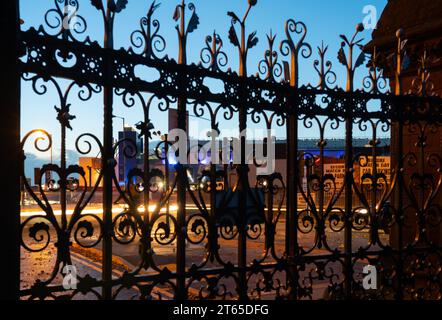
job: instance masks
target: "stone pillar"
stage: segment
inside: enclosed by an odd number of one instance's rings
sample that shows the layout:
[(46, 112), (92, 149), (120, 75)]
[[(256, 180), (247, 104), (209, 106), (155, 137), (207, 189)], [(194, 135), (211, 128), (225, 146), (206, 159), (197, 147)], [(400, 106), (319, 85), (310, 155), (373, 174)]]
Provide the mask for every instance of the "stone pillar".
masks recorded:
[(1, 161), (0, 180), (4, 186), (1, 197), (0, 230), (0, 237), (3, 248), (0, 263), (0, 274), (3, 278), (0, 288), (0, 300), (14, 300), (19, 299), (20, 272), (20, 167), (22, 162), (20, 155), (20, 79), (18, 58), (19, 54), (19, 6), (18, 1), (5, 1), (0, 12), (0, 27), (3, 37), (3, 45), (1, 61), (0, 106), (1, 113), (0, 120), (1, 133), (0, 138), (0, 148), (2, 152)]

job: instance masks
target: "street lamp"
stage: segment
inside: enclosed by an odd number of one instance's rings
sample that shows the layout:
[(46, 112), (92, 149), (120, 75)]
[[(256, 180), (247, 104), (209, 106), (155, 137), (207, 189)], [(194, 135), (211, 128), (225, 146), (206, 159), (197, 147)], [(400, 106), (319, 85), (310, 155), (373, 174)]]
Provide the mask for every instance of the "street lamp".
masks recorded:
[[(123, 166), (123, 177), (125, 183), (126, 177), (126, 161), (124, 154), (122, 154)], [(114, 115), (111, 117), (121, 119), (123, 123), (123, 131), (122, 129), (123, 135), (126, 133), (124, 133), (126, 125), (125, 124), (125, 117)], [(121, 153), (121, 150), (120, 151)], [(120, 176), (120, 173), (119, 174)]]
[[(53, 143), (54, 145), (53, 139), (53, 135), (41, 129), (40, 129), (38, 134), (39, 134), (38, 138), (37, 138), (38, 140), (43, 139), (45, 139), (45, 135), (47, 135), (49, 137), (50, 141), (50, 163), (52, 166), (53, 162)], [(52, 178), (52, 171), (48, 171), (49, 176), (49, 180), (53, 179)], [(46, 186), (49, 190), (49, 183), (47, 180), (44, 186), (45, 188)], [(46, 150), (47, 152), (47, 149)]]
[[(52, 166), (53, 162), (53, 143), (51, 143), (50, 154), (50, 163)], [(52, 142), (53, 140), (53, 135), (48, 133), (48, 134), (50, 138)]]
[(114, 115), (111, 117), (121, 119), (123, 122), (123, 132), (125, 127), (126, 127), (125, 124), (125, 118), (120, 116)]
[(192, 118), (196, 118), (197, 119), (206, 121), (211, 122), (212, 120), (207, 118), (195, 116), (196, 115), (190, 115), (188, 114), (187, 116)]

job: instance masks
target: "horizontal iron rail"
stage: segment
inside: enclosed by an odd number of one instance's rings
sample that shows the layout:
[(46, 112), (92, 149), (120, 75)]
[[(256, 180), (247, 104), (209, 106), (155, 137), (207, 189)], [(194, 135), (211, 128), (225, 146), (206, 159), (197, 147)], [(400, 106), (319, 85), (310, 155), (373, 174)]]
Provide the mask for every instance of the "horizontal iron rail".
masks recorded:
[[(118, 50), (104, 49), (95, 42), (90, 44), (70, 42), (50, 36), (40, 35), (34, 28), (21, 33), (24, 48), (28, 54), (28, 61), (22, 63), (22, 72), (38, 74), (43, 77), (56, 77), (75, 80), (78, 84), (93, 84), (125, 89), (131, 92), (148, 92), (161, 97), (169, 96), (178, 97), (185, 88), (188, 101), (217, 103), (228, 106), (230, 105), (239, 106), (245, 103), (249, 109), (274, 112), (284, 115), (294, 107), (294, 98), (298, 103), (298, 113), (312, 116), (345, 117), (350, 112), (353, 119), (363, 118), (410, 121), (442, 122), (442, 97), (421, 97), (410, 95), (397, 96), (392, 94), (373, 94), (362, 91), (346, 92), (341, 89), (322, 90), (306, 86), (298, 88), (291, 87), (288, 83), (263, 80), (258, 77), (239, 77), (237, 73), (229, 71), (225, 72), (208, 70), (198, 65), (180, 65), (175, 60), (167, 58), (161, 60), (151, 59), (130, 52), (122, 48)], [(160, 78), (152, 82), (145, 81), (135, 76), (135, 68), (138, 64), (157, 70), (160, 74)], [(223, 82), (225, 93), (213, 93), (203, 83), (206, 78), (218, 80)], [(72, 54), (71, 59), (77, 59), (72, 68), (61, 65), (55, 57), (61, 53)], [(103, 58), (107, 56), (112, 63), (113, 77), (105, 77)], [(375, 101), (380, 102), (380, 111), (369, 111), (369, 104)], [(241, 100), (238, 94), (239, 87), (247, 88), (245, 101)], [(178, 85), (179, 80), (185, 81), (184, 85)], [(94, 69), (89, 66), (90, 62), (94, 62)], [(318, 98), (322, 100), (322, 104), (317, 102)], [(35, 57), (30, 52), (36, 52)], [(124, 67), (124, 73), (120, 72)]]

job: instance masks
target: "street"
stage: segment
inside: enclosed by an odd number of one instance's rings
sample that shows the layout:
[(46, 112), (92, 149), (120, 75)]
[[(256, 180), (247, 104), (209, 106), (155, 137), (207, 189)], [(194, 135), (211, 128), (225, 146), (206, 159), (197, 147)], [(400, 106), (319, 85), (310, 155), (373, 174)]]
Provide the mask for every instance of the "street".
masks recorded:
[[(55, 262), (56, 250), (54, 242), (55, 236), (54, 232), (50, 232), (52, 241), (43, 252), (32, 253), (22, 249), (22, 288), (26, 288), (33, 284), (31, 279), (38, 279), (43, 280), (49, 276)], [(79, 278), (88, 274), (97, 279), (101, 278), (101, 241), (92, 248), (84, 249), (74, 242), (71, 252), (72, 262), (77, 268)], [(139, 251), (139, 236), (126, 244), (120, 244), (114, 241), (112, 249), (114, 258), (113, 264), (114, 276), (118, 278), (126, 271), (133, 271), (141, 262)], [(166, 245), (160, 245), (153, 240), (154, 260), (155, 264), (161, 269), (166, 267), (171, 271), (176, 271), (176, 242)], [(187, 240), (186, 245), (186, 265), (189, 269), (193, 264), (198, 265), (203, 261), (205, 252), (205, 241), (199, 244), (192, 244)], [(231, 240), (226, 240), (219, 236), (220, 255), (221, 259), (226, 262), (237, 263), (237, 249), (238, 242), (237, 237)], [(264, 251), (264, 229), (260, 237), (255, 240), (247, 239), (247, 263), (252, 263), (254, 259), (260, 259)], [(285, 219), (281, 218), (276, 225), (275, 250), (277, 256), (283, 256), (285, 245)], [(328, 230), (326, 234), (328, 244), (332, 250), (336, 249), (343, 250), (344, 232), (335, 232)], [(315, 229), (305, 235), (298, 231), (298, 242), (306, 251), (314, 246)], [(353, 232), (353, 251), (368, 244), (368, 233), (365, 231)], [(312, 298), (317, 299), (322, 298), (329, 284), (329, 280), (320, 280), (312, 284), (314, 288)], [(173, 299), (173, 291), (166, 286), (157, 286), (154, 291), (162, 299)], [(131, 299), (138, 296), (137, 289), (124, 289), (117, 296), (121, 299)], [(97, 240), (99, 233), (99, 225), (95, 220), (91, 219), (94, 235), (83, 243), (88, 245)], [(84, 210), (83, 214), (93, 214), (101, 218), (102, 212), (100, 206), (92, 205)], [(22, 211), (22, 220), (43, 213), (35, 210)], [(325, 255), (331, 252), (323, 248), (315, 248), (308, 256)], [(201, 284), (196, 282), (189, 287), (189, 294), (198, 295)], [(226, 280), (226, 290), (235, 291), (234, 281)], [(275, 292), (261, 293), (261, 299), (275, 298)], [(122, 206), (116, 205), (113, 210), (114, 217), (124, 209)], [(281, 273), (275, 276), (274, 280), (285, 281), (285, 275)], [(209, 263), (205, 268), (220, 267), (217, 263)], [(329, 267), (339, 269), (339, 263), (329, 263)], [(32, 224), (26, 226), (23, 233), (26, 237)], [(150, 274), (155, 273), (152, 269), (140, 271), (144, 274)], [(38, 247), (38, 241), (28, 238), (29, 242)], [(271, 263), (275, 260), (268, 256), (264, 262)], [(58, 283), (62, 280), (59, 274), (54, 281)], [(388, 242), (388, 235), (383, 235), (383, 242)], [(308, 268), (315, 268), (314, 264)], [(91, 298), (90, 293), (87, 298)]]

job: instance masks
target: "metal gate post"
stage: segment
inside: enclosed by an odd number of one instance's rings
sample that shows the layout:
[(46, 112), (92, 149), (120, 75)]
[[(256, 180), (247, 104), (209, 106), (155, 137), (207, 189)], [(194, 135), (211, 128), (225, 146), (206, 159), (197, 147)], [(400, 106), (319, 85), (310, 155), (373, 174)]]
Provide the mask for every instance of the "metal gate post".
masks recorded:
[[(344, 286), (345, 298), (348, 300), (352, 299), (353, 276), (352, 253), (353, 253), (352, 242), (353, 212), (353, 176), (354, 172), (353, 163), (354, 159), (353, 148), (353, 124), (354, 116), (352, 100), (350, 99), (345, 105), (345, 191), (345, 210), (344, 253), (344, 273), (345, 277)], [(354, 61), (354, 49), (357, 44), (356, 38), (358, 34), (364, 30), (363, 25), (362, 24), (358, 24), (355, 32), (350, 42), (343, 42), (341, 54), (343, 54), (343, 48), (348, 45), (348, 54), (346, 58), (347, 79), (346, 90), (347, 93), (354, 92), (354, 74), (355, 70), (358, 66), (358, 60)]]
[[(395, 145), (394, 147), (397, 152), (397, 159), (398, 163), (397, 170), (398, 170), (396, 174), (398, 175), (397, 182), (397, 188), (395, 206), (397, 210), (397, 226), (398, 230), (397, 241), (398, 260), (397, 267), (397, 281), (396, 300), (403, 300), (404, 296), (403, 279), (404, 274), (403, 273), (404, 264), (403, 263), (403, 234), (404, 216), (403, 207), (404, 191), (403, 193), (404, 181), (403, 170), (404, 166), (403, 137), (404, 125), (401, 113), (399, 113), (399, 118), (396, 131), (397, 133), (397, 139), (395, 139)], [(399, 107), (401, 106), (399, 103)]]
[(289, 276), (290, 290), (290, 299), (295, 300), (297, 299), (298, 283), (298, 275), (296, 261), (298, 253), (297, 225), (298, 213), (298, 200), (297, 196), (298, 190), (299, 168), (298, 149), (298, 119), (296, 104), (292, 98), (293, 103), (292, 108), (288, 113), (287, 132), (287, 185), (286, 236), (286, 253), (289, 265), (290, 272)]
[[(113, 182), (114, 168), (113, 164), (114, 160), (113, 147), (113, 88), (105, 84), (103, 94), (104, 103), (103, 118), (104, 122), (103, 127), (103, 147), (104, 151), (102, 157), (102, 167), (104, 171), (103, 180), (103, 245), (102, 249), (103, 253), (102, 264), (103, 293), (102, 295), (103, 299), (108, 300), (112, 299), (112, 238), (113, 228), (112, 224), (113, 188)], [(105, 25), (104, 48), (107, 49), (104, 59), (105, 63), (105, 78), (109, 79), (113, 77), (112, 60), (109, 54), (111, 49), (113, 49), (113, 20), (110, 15), (112, 15), (108, 8), (106, 20), (104, 21)]]
[[(287, 110), (287, 122), (286, 126), (287, 146), (286, 150), (287, 154), (287, 179), (286, 222), (286, 252), (289, 268), (290, 294), (289, 298), (296, 301), (298, 297), (298, 281), (299, 277), (298, 268), (299, 249), (298, 240), (298, 183), (300, 178), (300, 163), (301, 159), (298, 153), (298, 133), (299, 99), (297, 92), (299, 85), (299, 53), (305, 45), (309, 49), (311, 47), (304, 41), (307, 33), (307, 28), (303, 22), (296, 22), (293, 20), (287, 20), (285, 27), (286, 38), (281, 44), (280, 51), (286, 56), (290, 56), (290, 62), (286, 66), (286, 80), (290, 85), (290, 90), (288, 93), (290, 110)], [(298, 42), (294, 42), (290, 32), (294, 26), (296, 30), (299, 26), (301, 31), (296, 33), (301, 35)], [(304, 52), (301, 57), (307, 58), (311, 55)], [(287, 52), (284, 53), (283, 47), (286, 46)]]
[[(245, 156), (247, 139), (246, 133), (247, 127), (247, 108), (244, 104), (245, 89), (244, 85), (240, 85), (240, 98), (241, 104), (239, 108), (239, 129), (240, 133), (241, 159), (241, 163), (238, 169), (238, 174), (239, 182), (238, 187), (239, 195), (238, 218), (237, 224), (238, 226), (238, 259), (239, 297), (242, 301), (247, 300), (247, 276), (246, 272), (247, 262), (247, 207), (248, 196), (247, 193), (249, 188), (248, 175), (248, 166), (246, 162), (246, 154)], [(242, 73), (246, 74), (244, 63)]]
[(1, 73), (0, 94), (2, 98), (0, 103), (2, 114), (0, 118), (2, 161), (2, 169), (0, 175), (0, 179), (6, 187), (3, 192), (2, 200), (2, 214), (0, 214), (1, 239), (6, 248), (3, 254), (3, 258), (0, 262), (0, 273), (4, 278), (0, 287), (0, 300), (19, 300), (20, 270), (20, 168), (21, 163), (20, 154), (20, 76), (18, 55), (20, 51), (19, 46), (19, 0), (3, 2), (0, 12), (0, 26), (4, 36), (4, 47), (2, 59), (3, 63)]
[[(186, 199), (186, 181), (187, 177), (184, 171), (185, 169), (183, 164), (179, 162), (176, 167), (177, 178), (177, 231), (176, 229), (177, 237), (176, 270), (177, 275), (176, 292), (176, 299), (181, 301), (187, 299), (186, 278)], [(187, 54), (186, 50), (187, 42), (187, 32), (185, 22), (186, 4), (184, 0), (180, 6), (181, 18), (179, 28), (177, 29), (179, 41), (179, 51), (178, 64), (183, 65), (187, 65)], [(178, 128), (187, 133), (187, 123), (186, 119), (187, 115), (187, 99), (185, 93), (185, 82), (181, 72), (178, 80), (180, 84), (181, 92), (178, 98), (177, 108), (178, 116)], [(182, 153), (183, 149), (178, 151)], [(165, 157), (168, 157), (167, 152)]]
[(244, 83), (242, 80), (247, 77), (247, 58), (245, 26), (245, 22), (252, 6), (250, 5), (241, 24), (241, 43), (239, 53), (240, 60), (239, 73), (240, 80), (239, 89), (239, 98), (240, 104), (238, 108), (239, 131), (240, 143), (240, 164), (238, 168), (238, 177), (239, 181), (238, 186), (239, 197), (237, 225), (238, 227), (238, 289), (239, 299), (243, 301), (248, 299), (247, 276), (246, 272), (247, 262), (247, 208), (249, 183), (248, 180), (248, 172), (249, 168), (246, 162), (246, 149), (247, 137), (246, 133), (247, 127), (247, 107), (245, 104), (246, 88)]
[[(395, 207), (397, 210), (397, 226), (398, 230), (397, 241), (398, 260), (397, 269), (397, 281), (396, 300), (403, 300), (404, 296), (403, 270), (404, 266), (403, 261), (403, 236), (404, 214), (403, 210), (404, 190), (404, 178), (403, 174), (404, 162), (404, 141), (403, 137), (404, 131), (404, 122), (402, 110), (401, 111), (402, 104), (397, 102), (395, 107), (398, 115), (398, 121), (395, 128), (393, 125), (393, 134), (396, 134), (396, 138), (391, 140), (396, 144), (392, 147), (398, 163), (397, 168), (397, 187), (395, 203)], [(402, 72), (402, 61), (405, 54), (405, 49), (402, 45), (404, 36), (405, 36), (404, 31), (401, 29), (397, 31), (396, 36), (398, 40), (398, 47), (396, 57), (395, 86), (395, 95), (399, 96), (403, 95)]]
[(353, 203), (352, 198), (353, 192), (352, 188), (353, 174), (353, 125), (352, 121), (353, 119), (351, 109), (352, 105), (346, 105), (348, 115), (345, 121), (346, 130), (345, 135), (345, 236), (344, 244), (345, 248), (345, 295), (346, 299), (351, 299), (352, 293), (352, 279), (353, 275), (352, 256), (352, 221), (353, 213), (352, 207)]

